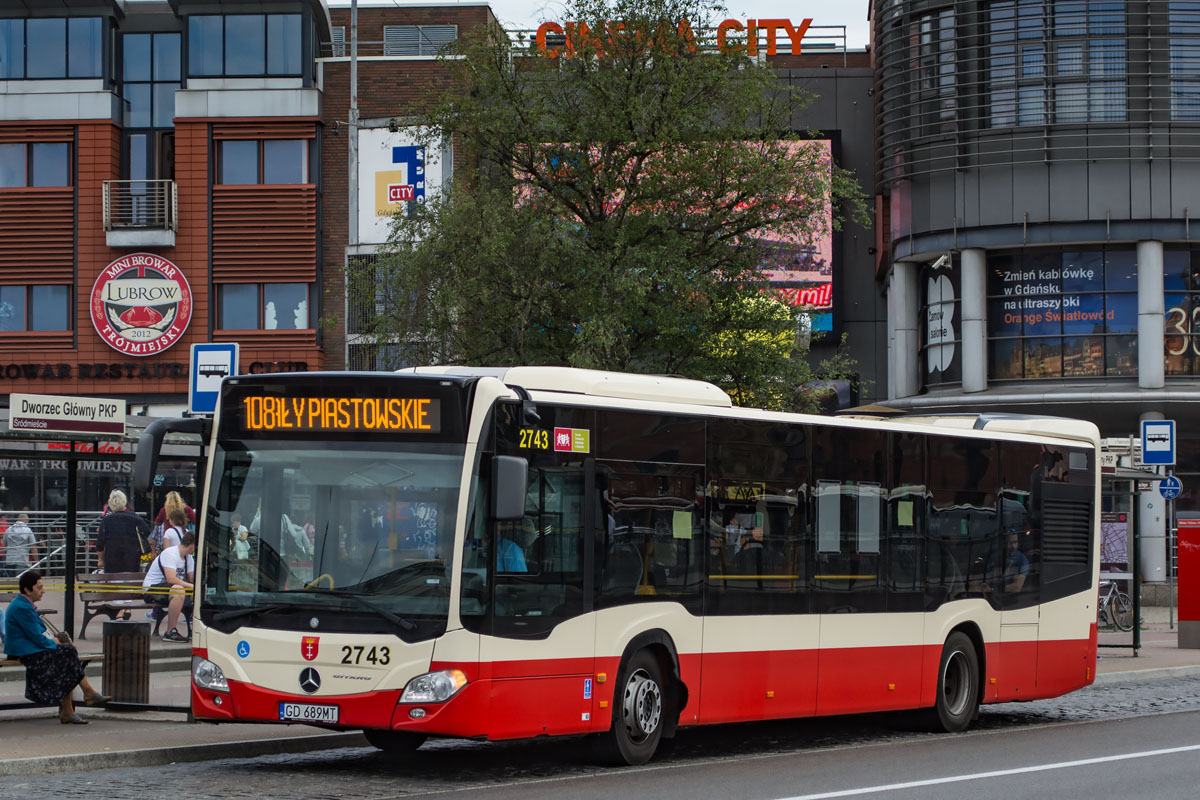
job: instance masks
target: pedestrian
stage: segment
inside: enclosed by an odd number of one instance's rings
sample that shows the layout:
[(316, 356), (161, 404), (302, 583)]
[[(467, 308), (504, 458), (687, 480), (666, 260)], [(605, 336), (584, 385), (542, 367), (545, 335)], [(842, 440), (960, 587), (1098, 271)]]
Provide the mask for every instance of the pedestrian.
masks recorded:
[(22, 513), (3, 535), (5, 547), (4, 558), (5, 573), (7, 577), (16, 577), (22, 572), (33, 567), (38, 553), (37, 538), (28, 524), (29, 519), (27, 514)]
[(109, 573), (141, 572), (143, 556), (150, 555), (149, 537), (150, 527), (146, 521), (127, 509), (127, 497), (120, 489), (113, 489), (108, 500), (109, 513), (100, 522), (96, 543), (99, 569)]
[(143, 582), (144, 597), (147, 602), (160, 606), (167, 605), (167, 630), (162, 637), (164, 641), (186, 643), (190, 640), (177, 632), (176, 627), (181, 612), (192, 604), (194, 572), (195, 533), (184, 532), (178, 545), (165, 549), (154, 560)]
[(175, 491), (171, 491), (166, 495), (163, 506), (158, 513), (154, 521), (155, 526), (163, 525), (164, 526), (168, 524), (168, 516), (172, 510), (180, 509), (185, 512), (188, 525), (195, 525), (195, 512), (193, 508), (186, 504), (179, 492)]
[(38, 614), (35, 603), (41, 600), (45, 591), (41, 574), (35, 570), (27, 570), (19, 578), (19, 594), (10, 605), (5, 620), (5, 650), (9, 658), (18, 658), (26, 669), (25, 698), (35, 703), (59, 705), (59, 721), (64, 724), (87, 724), (87, 720), (76, 714), (71, 693), (78, 685), (83, 691), (85, 705), (96, 707), (105, 705), (110, 699), (93, 688), (84, 674), (84, 667), (74, 646), (68, 643), (56, 642), (48, 633), (45, 623)]

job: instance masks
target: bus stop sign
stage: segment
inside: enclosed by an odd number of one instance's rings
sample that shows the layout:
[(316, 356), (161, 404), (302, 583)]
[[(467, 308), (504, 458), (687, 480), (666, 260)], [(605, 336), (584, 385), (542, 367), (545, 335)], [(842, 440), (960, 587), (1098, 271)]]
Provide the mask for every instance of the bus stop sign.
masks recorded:
[(238, 374), (238, 343), (208, 343), (206, 344), (193, 344), (191, 350), (188, 411), (193, 414), (215, 414), (221, 381), (227, 376)]
[(1151, 466), (1160, 465), (1175, 465), (1175, 446), (1176, 434), (1175, 420), (1143, 420), (1141, 424), (1141, 460), (1143, 465)]

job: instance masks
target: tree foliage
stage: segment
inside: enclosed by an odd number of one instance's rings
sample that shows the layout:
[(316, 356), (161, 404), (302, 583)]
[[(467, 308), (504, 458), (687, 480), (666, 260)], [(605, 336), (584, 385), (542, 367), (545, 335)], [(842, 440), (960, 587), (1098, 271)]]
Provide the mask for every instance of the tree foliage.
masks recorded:
[[(775, 407), (803, 407), (809, 402), (798, 387), (815, 377), (798, 338), (796, 313), (767, 294), (758, 251), (745, 244), (768, 229), (774, 235), (815, 241), (828, 206), (862, 216), (862, 199), (851, 178), (795, 130), (807, 97), (734, 46), (719, 53), (706, 39), (722, 10), (689, 0), (571, 0), (563, 18), (584, 24), (568, 28), (565, 47), (545, 51), (516, 42), (497, 25), (463, 38), (444, 63), (453, 75), (452, 88), (419, 114), (431, 153), (441, 136), (451, 140), (461, 168), (439, 194), (396, 219), (386, 255), (370, 275), (351, 276), (350, 291), (378, 305), (371, 334), (400, 358), (420, 363), (545, 364), (683, 375), (712, 381), (733, 391), (738, 401)], [(844, 361), (824, 368), (845, 370)]]

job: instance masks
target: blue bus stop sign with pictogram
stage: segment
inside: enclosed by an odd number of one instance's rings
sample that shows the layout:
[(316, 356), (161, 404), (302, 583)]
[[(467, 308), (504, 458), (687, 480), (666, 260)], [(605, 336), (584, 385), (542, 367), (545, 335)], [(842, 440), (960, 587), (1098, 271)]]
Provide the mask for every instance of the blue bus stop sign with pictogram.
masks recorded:
[(1182, 485), (1180, 479), (1172, 475), (1163, 479), (1159, 485), (1159, 493), (1167, 500), (1173, 500), (1179, 495), (1182, 489)]
[(1174, 420), (1142, 420), (1141, 425), (1141, 463), (1148, 466), (1175, 465), (1175, 457), (1176, 428)]
[(237, 343), (192, 344), (189, 387), (189, 412), (193, 414), (214, 414), (218, 400), (221, 382), (225, 377), (238, 374), (238, 359), (239, 349)]

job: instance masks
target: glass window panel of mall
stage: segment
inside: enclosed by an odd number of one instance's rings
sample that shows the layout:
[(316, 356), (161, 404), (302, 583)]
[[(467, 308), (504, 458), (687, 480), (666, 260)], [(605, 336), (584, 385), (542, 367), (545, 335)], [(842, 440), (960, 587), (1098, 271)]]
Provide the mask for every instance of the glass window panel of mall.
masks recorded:
[[(177, 32), (128, 33), (122, 36), (121, 91), (124, 108), (124, 137), (122, 173), (125, 179), (133, 181), (172, 180), (174, 176), (174, 139), (173, 124), (175, 93), (181, 86), (181, 34)], [(147, 184), (135, 184), (129, 188), (135, 201), (147, 205), (152, 194)], [(147, 206), (141, 213), (150, 214), (152, 210)]]
[(996, 380), (1136, 375), (1137, 291), (1135, 252), (1131, 249), (1115, 247), (1089, 250), (1053, 249), (993, 253), (988, 255), (988, 317), (989, 377)]
[(991, 127), (1029, 126), (1062, 123), (1121, 121), (1127, 118), (1125, 4), (1117, 0), (1009, 0), (988, 5), (987, 34), (987, 68), (989, 92), (989, 123)]
[(1200, 0), (1171, 0), (1168, 4), (1168, 24), (1170, 55), (1170, 81), (1171, 115), (1172, 120), (1193, 121), (1200, 120)]
[(1183, 249), (1167, 249), (1164, 253), (1164, 341), (1165, 371), (1167, 375), (1200, 375), (1200, 252)]

